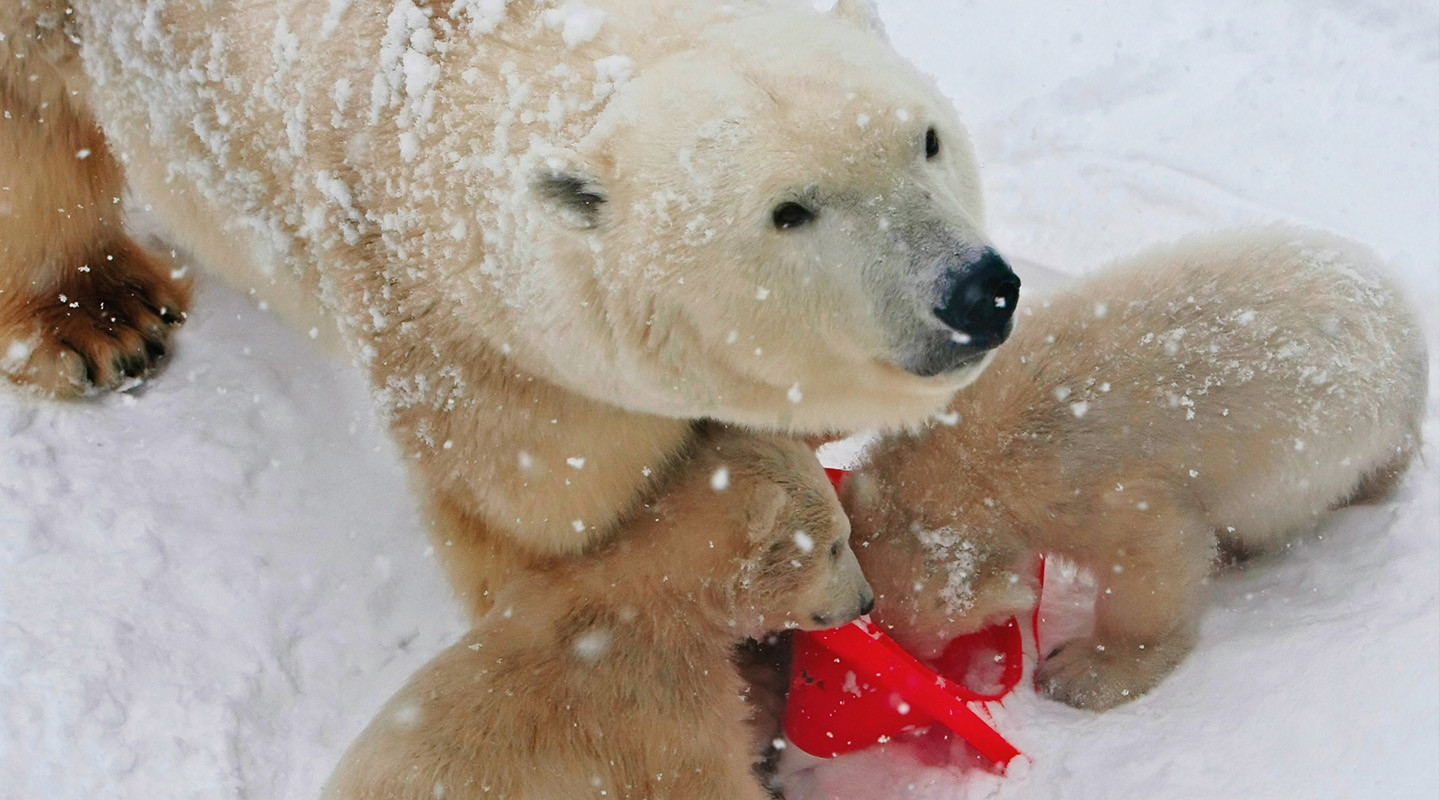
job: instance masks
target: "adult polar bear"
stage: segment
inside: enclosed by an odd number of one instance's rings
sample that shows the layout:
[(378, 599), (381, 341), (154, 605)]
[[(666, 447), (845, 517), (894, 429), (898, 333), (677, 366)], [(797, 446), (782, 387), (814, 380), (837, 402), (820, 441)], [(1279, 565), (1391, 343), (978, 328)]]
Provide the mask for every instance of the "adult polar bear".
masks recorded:
[(110, 202), (121, 193), (118, 163), (180, 244), (294, 317), (306, 315), (298, 296), (317, 299), (365, 367), (430, 505), (450, 578), (477, 617), (509, 574), (581, 550), (608, 534), (684, 460), (697, 417), (800, 433), (915, 422), (932, 413), (986, 364), (985, 354), (1007, 334), (1019, 282), (987, 245), (976, 166), (962, 126), (936, 89), (887, 47), (867, 8), (848, 1), (826, 16), (793, 2), (443, 0), (23, 0), (0, 13), (6, 49), (0, 86), (8, 114), (0, 138), (0, 181), (18, 198), (0, 224), (0, 353), (11, 378), (62, 395), (112, 387), (149, 367), (185, 300), (184, 285), (127, 235)]

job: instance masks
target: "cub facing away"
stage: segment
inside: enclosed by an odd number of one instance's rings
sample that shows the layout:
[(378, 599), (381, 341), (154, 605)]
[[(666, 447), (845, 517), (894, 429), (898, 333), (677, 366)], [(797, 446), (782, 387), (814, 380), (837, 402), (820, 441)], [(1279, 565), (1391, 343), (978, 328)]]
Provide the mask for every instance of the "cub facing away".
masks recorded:
[(845, 488), (861, 561), (879, 596), (875, 617), (916, 653), (934, 652), (955, 636), (1032, 607), (1034, 554), (1047, 551), (1071, 558), (1095, 574), (1099, 590), (1094, 634), (1047, 655), (1036, 672), (1041, 689), (1074, 706), (1104, 710), (1147, 692), (1173, 670), (1193, 645), (1207, 579), (1221, 552), (1243, 555), (1275, 548), (1310, 530), (1331, 508), (1381, 497), (1418, 450), (1428, 371), (1423, 333), (1399, 289), (1385, 279), (1373, 255), (1347, 241), (1309, 231), (1269, 228), (1187, 241), (1119, 263), (1023, 314), (1013, 337), (980, 380), (957, 396), (943, 422), (917, 434), (880, 440)]
[(696, 448), (692, 468), (658, 501), (642, 509), (626, 534), (586, 559), (570, 559), (510, 584), (475, 628), (422, 669), (388, 703), (345, 755), (324, 792), (331, 800), (371, 798), (672, 798), (730, 800), (768, 797), (754, 774), (742, 682), (731, 659), (737, 641), (783, 627), (820, 628), (838, 625), (869, 611), (875, 599), (848, 544), (849, 523), (810, 450), (796, 441), (711, 429)]

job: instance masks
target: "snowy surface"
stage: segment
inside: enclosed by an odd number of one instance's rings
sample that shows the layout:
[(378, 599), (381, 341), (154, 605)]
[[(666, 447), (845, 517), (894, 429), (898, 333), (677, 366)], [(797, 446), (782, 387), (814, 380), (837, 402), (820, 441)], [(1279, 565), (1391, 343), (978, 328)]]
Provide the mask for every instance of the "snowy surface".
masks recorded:
[[(0, 775), (0, 798), (311, 798), (348, 742), (393, 689), (461, 631), (393, 448), (371, 420), (362, 380), (240, 297), (203, 280), (195, 311), (169, 369), (139, 392), (86, 404), (40, 406), (0, 393)], [(1173, 4), (890, 0), (879, 7), (896, 46), (934, 74), (970, 124), (982, 161), (996, 246), (1018, 261), (1073, 275), (1157, 240), (1237, 222), (1279, 219), (1317, 224), (1371, 243), (1407, 278), (1422, 309), (1440, 305), (1440, 6), (1428, 1), (1271, 0)], [(1339, 513), (1312, 539), (1244, 574), (1219, 579), (1196, 653), (1148, 698), (1098, 716), (1020, 693), (994, 712), (1004, 732), (1031, 757), (1004, 779), (971, 769), (922, 767), (903, 747), (851, 756), (796, 775), (793, 798), (1423, 798), (1440, 794), (1440, 473), (1440, 396), (1431, 388), (1425, 457), (1390, 504)], [(1426, 320), (1434, 352), (1438, 324)]]

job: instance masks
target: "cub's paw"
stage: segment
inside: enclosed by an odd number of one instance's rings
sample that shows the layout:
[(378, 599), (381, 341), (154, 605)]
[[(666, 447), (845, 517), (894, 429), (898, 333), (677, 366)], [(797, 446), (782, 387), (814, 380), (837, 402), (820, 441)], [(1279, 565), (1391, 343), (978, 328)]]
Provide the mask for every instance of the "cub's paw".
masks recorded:
[(1106, 641), (1090, 638), (1070, 642), (1055, 650), (1040, 663), (1035, 672), (1036, 686), (1052, 698), (1078, 708), (1100, 711), (1131, 701), (1146, 693), (1172, 672), (1190, 648), (1189, 643), (1178, 639), (1149, 644), (1132, 641)]
[(67, 269), (49, 290), (0, 308), (0, 375), (54, 397), (68, 398), (133, 387), (156, 368), (167, 352), (172, 331), (184, 321), (191, 293), (188, 281), (173, 277), (169, 261), (151, 254), (126, 237), (100, 248), (97, 256)]

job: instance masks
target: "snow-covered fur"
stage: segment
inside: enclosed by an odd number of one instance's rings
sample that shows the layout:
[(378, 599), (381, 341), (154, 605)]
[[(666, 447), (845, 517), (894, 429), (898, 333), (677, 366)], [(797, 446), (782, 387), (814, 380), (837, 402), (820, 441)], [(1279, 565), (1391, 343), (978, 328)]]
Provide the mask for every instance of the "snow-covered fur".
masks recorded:
[(1206, 580), (1220, 550), (1241, 555), (1271, 549), (1310, 529), (1329, 509), (1382, 496), (1416, 453), (1427, 382), (1425, 345), (1416, 317), (1371, 254), (1349, 242), (1310, 231), (1270, 228), (1189, 240), (1121, 262), (1022, 312), (1014, 335), (979, 381), (959, 394), (945, 415), (920, 434), (881, 439), (845, 490), (863, 566), (878, 592), (876, 616), (916, 652), (933, 653), (954, 636), (1027, 609), (1034, 602), (1033, 559), (1037, 551), (1063, 554), (1094, 572), (1099, 589), (1095, 636), (1066, 644), (1039, 664), (1037, 680), (1052, 696), (1077, 706), (1104, 709), (1145, 693), (1170, 672), (1192, 646)]
[[(324, 792), (330, 800), (475, 799), (514, 800), (594, 797), (753, 800), (768, 797), (753, 771), (742, 684), (731, 659), (738, 639), (783, 627), (818, 628), (844, 623), (869, 609), (873, 596), (847, 543), (850, 524), (808, 448), (796, 442), (720, 431), (700, 445), (693, 472), (655, 504), (642, 509), (634, 527), (586, 560), (572, 560), (510, 584), (472, 631), (422, 669), (385, 707), (344, 757)], [(733, 490), (771, 501), (751, 508), (722, 501)]]
[[(848, 0), (826, 15), (800, 2), (673, 0), (260, 0), (23, 0), (0, 13), (8, 46), (26, 51), (3, 85), (15, 90), (34, 69), (68, 98), (0, 124), (3, 183), (20, 164), (65, 174), (39, 187), (23, 235), (62, 246), (0, 253), (0, 288), (17, 301), (0, 306), (0, 352), (10, 377), (66, 394), (117, 385), (148, 370), (184, 297), (172, 274), (135, 258), (84, 258), (133, 245), (117, 223), (62, 227), (52, 209), (85, 219), (121, 193), (116, 161), (175, 241), (317, 337), (337, 330), (364, 367), (431, 506), (450, 577), (478, 616), (515, 569), (602, 541), (664, 478), (701, 417), (772, 429), (812, 431), (915, 422), (939, 409), (987, 363), (979, 346), (971, 359), (937, 315), (959, 275), (989, 254), (977, 170), (966, 132), (935, 86), (892, 52), (864, 4)], [(55, 311), (121, 341), (89, 349), (47, 319)], [(21, 134), (86, 130), (93, 141), (37, 146)], [(99, 186), (94, 198), (49, 197), (66, 181)], [(137, 310), (109, 313), (128, 297)]]

